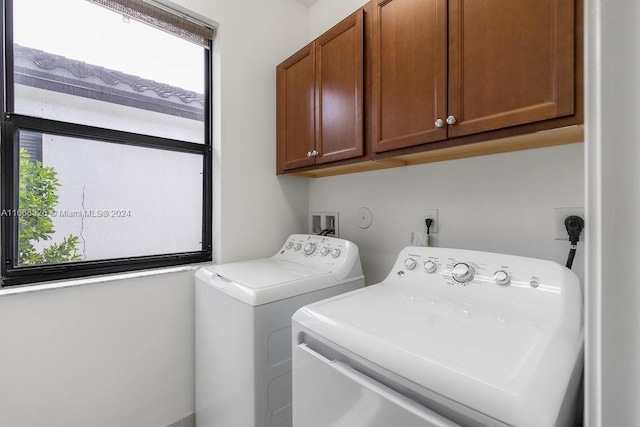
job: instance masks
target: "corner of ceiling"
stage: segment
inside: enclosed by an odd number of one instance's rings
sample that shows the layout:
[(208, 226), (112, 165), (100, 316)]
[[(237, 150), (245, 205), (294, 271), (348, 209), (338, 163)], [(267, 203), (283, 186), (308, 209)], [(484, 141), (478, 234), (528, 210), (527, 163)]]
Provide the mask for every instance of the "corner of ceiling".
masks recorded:
[(303, 5), (308, 8), (312, 7), (313, 5), (319, 1), (320, 0), (295, 0), (299, 3)]

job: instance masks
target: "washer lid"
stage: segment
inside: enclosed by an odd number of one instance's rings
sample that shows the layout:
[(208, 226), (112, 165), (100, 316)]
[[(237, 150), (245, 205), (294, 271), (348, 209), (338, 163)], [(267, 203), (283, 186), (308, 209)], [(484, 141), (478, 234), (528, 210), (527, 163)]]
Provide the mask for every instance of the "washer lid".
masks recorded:
[(195, 276), (205, 283), (249, 305), (256, 306), (337, 285), (338, 282), (329, 271), (292, 262), (272, 258), (202, 267)]
[(568, 383), (581, 352), (583, 339), (581, 331), (573, 334), (557, 325), (520, 317), (506, 307), (501, 311), (488, 311), (484, 305), (465, 304), (426, 292), (419, 286), (395, 286), (382, 283), (303, 307), (293, 316), (293, 320), (314, 334), (324, 338), (373, 363), (404, 378), (408, 381), (509, 425), (528, 426), (546, 426), (554, 424)]

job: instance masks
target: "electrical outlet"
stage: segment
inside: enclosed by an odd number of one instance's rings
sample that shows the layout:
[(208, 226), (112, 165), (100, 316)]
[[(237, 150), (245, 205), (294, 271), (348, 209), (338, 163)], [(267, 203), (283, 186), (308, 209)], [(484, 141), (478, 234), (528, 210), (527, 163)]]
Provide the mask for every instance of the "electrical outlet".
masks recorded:
[(433, 220), (432, 224), (430, 228), (430, 232), (431, 234), (436, 233), (438, 233), (439, 227), (438, 213), (438, 209), (424, 209), (423, 212), (422, 224), (424, 228), (425, 232), (426, 231), (426, 227), (425, 220), (429, 218)]
[[(569, 216), (575, 215), (585, 219), (584, 211), (584, 207), (575, 207), (571, 208), (553, 208), (553, 231), (555, 240), (570, 240), (564, 223), (565, 219)], [(585, 231), (584, 229), (580, 237), (581, 242), (585, 240)]]

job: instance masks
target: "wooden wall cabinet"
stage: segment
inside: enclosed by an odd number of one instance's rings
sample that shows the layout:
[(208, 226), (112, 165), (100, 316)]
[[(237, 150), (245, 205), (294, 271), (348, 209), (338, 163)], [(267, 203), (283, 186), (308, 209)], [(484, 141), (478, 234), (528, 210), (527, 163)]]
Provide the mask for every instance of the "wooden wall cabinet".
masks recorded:
[(364, 156), (364, 10), (358, 10), (278, 66), (276, 70), (277, 80), (277, 173), (281, 174), (294, 169)]
[(363, 9), (350, 16), (277, 67), (277, 172), (316, 177), (417, 164), (583, 141), (583, 0), (371, 0)]
[(315, 159), (306, 155), (315, 149), (315, 57), (314, 42), (302, 49), (278, 66), (276, 70), (277, 86), (277, 173), (281, 174), (285, 171), (315, 164)]
[(574, 0), (519, 0), (515, 3), (502, 0), (484, 0), (480, 2), (469, 0), (451, 0), (449, 4), (449, 116), (455, 117), (456, 123), (447, 126), (450, 138), (570, 115), (574, 113)]
[(435, 127), (434, 123), (438, 117), (445, 117), (447, 110), (447, 0), (374, 0), (372, 15), (372, 46), (371, 69), (372, 78), (373, 152), (380, 152), (447, 139), (446, 127)]
[(574, 47), (576, 34), (574, 0), (419, 0), (373, 0), (372, 21), (372, 100), (373, 152), (378, 153), (431, 143), (437, 148), (451, 146), (440, 141), (571, 115), (575, 113)]

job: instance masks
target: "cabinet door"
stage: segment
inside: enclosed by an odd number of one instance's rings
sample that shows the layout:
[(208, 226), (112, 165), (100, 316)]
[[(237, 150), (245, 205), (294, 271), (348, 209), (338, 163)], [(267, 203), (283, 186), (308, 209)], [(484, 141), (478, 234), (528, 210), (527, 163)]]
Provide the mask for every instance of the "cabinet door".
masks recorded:
[(446, 126), (439, 128), (434, 124), (437, 119), (446, 119), (447, 83), (446, 65), (447, 51), (447, 0), (374, 0), (372, 15), (372, 51), (371, 66), (373, 93), (372, 119), (373, 151), (379, 152), (447, 139)]
[(449, 138), (574, 114), (574, 0), (449, 0), (449, 113), (458, 121), (453, 125), (448, 126)]
[(363, 35), (364, 10), (359, 10), (328, 31), (316, 40), (316, 148), (318, 152), (317, 163), (322, 163), (362, 156), (364, 151), (363, 136), (363, 74), (364, 70), (363, 59), (364, 44)]
[(310, 157), (306, 154), (315, 149), (314, 121), (315, 95), (315, 76), (314, 72), (315, 52), (313, 43), (302, 49), (277, 67), (277, 157), (277, 173), (281, 174), (286, 170), (315, 164), (315, 157)]

